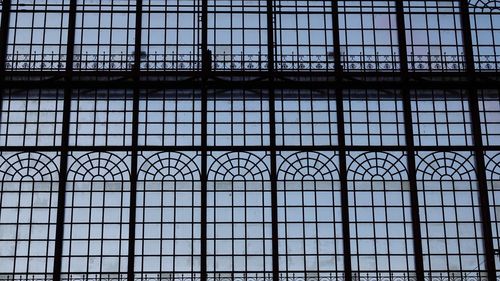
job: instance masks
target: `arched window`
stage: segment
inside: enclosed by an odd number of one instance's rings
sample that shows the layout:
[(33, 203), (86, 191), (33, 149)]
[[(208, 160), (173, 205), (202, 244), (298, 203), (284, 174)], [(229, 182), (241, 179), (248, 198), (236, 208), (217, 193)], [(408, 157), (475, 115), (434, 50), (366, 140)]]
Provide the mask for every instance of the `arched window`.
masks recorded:
[(137, 189), (137, 214), (136, 227), (135, 270), (152, 274), (158, 272), (173, 272), (177, 271), (184, 272), (200, 270), (200, 254), (197, 250), (201, 243), (201, 190), (200, 171), (196, 162), (201, 157), (195, 152), (142, 152), (139, 158), (139, 167)]
[(351, 261), (355, 271), (412, 271), (412, 257), (414, 253), (411, 247), (413, 236), (410, 230), (412, 218), (409, 209), (411, 204), (410, 199), (405, 153), (399, 152), (349, 152), (347, 160), (348, 164), (348, 193), (349, 223), (352, 249)]
[(417, 165), (416, 173), (423, 247), (424, 269), (431, 272), (437, 272), (459, 269), (463, 271), (484, 270), (484, 258), (481, 244), (482, 234), (475, 230), (480, 222), (479, 189), (476, 177), (474, 162), (474, 152), (459, 152), (418, 152), (416, 157)]
[[(73, 274), (74, 278), (85, 278), (80, 273), (91, 274), (96, 274), (104, 270), (118, 275), (127, 271), (128, 240), (123, 238), (128, 233), (130, 210), (130, 173), (127, 165), (128, 153), (118, 152), (71, 152), (69, 156), (68, 180), (66, 186), (65, 219), (65, 232), (63, 240), (63, 247), (71, 250), (62, 255), (63, 273)], [(106, 256), (105, 252), (114, 254), (111, 256)], [(91, 248), (83, 245), (97, 245)]]
[[(230, 279), (239, 279), (242, 274), (251, 275), (258, 273), (260, 279), (264, 272), (272, 271), (272, 253), (269, 234), (272, 228), (271, 205), (271, 187), (269, 167), (266, 162), (270, 156), (264, 152), (212, 152), (208, 159), (207, 206), (207, 268), (209, 272), (238, 272)], [(227, 275), (215, 276), (211, 275), (208, 279), (229, 277)]]
[(57, 165), (59, 158), (57, 153), (49, 153), (26, 152), (15, 153), (1, 152), (0, 157), (0, 255), (0, 272), (6, 276), (16, 276), (8, 274), (24, 274), (28, 272), (34, 276), (51, 271), (53, 267), (54, 253), (55, 229), (57, 221), (58, 188), (59, 173)]

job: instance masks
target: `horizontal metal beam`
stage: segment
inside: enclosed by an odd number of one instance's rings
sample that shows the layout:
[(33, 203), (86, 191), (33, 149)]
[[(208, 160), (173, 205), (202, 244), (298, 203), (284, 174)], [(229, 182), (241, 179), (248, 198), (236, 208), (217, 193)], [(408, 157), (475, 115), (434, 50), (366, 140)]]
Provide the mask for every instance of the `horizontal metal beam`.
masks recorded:
[(20, 89), (64, 89), (70, 82), (73, 89), (95, 89), (99, 88), (128, 89), (132, 89), (138, 87), (142, 89), (202, 89), (204, 84), (210, 89), (267, 89), (271, 88), (276, 89), (334, 89), (339, 86), (343, 88), (356, 89), (400, 89), (404, 86), (414, 89), (464, 89), (470, 87), (481, 89), (496, 89), (500, 88), (500, 81), (489, 80), (472, 82), (447, 80), (445, 81), (432, 81), (428, 80), (414, 81), (374, 81), (366, 80), (362, 81), (358, 80), (326, 81), (219, 81), (208, 81), (204, 83), (201, 81), (191, 81), (187, 80), (179, 81), (124, 81), (116, 80), (108, 81), (82, 80), (69, 82), (65, 81), (39, 81), (19, 80), (15, 81), (9, 80), (3, 83), (3, 88)]
[[(324, 151), (339, 150), (341, 146), (333, 145), (317, 145), (313, 146), (309, 145), (279, 145), (274, 148), (278, 151)], [(19, 152), (23, 151), (30, 152), (37, 151), (42, 152), (59, 151), (64, 147), (58, 146), (1, 146), (0, 152)], [(148, 146), (144, 145), (140, 145), (135, 148), (139, 151), (201, 151), (203, 147), (198, 145), (192, 146), (160, 146), (154, 145)], [(270, 145), (256, 146), (219, 146), (206, 146), (207, 151), (233, 151), (237, 152), (248, 151), (268, 151), (272, 149)], [(116, 151), (131, 151), (133, 146), (69, 146), (67, 151), (93, 151), (97, 152)], [(390, 146), (376, 146), (378, 145), (368, 146), (364, 145), (356, 146), (346, 145), (344, 150), (351, 151), (403, 151), (407, 150), (407, 145)], [(416, 146), (412, 149), (416, 151), (437, 151), (441, 152), (454, 151), (470, 151), (475, 149), (475, 146)], [(500, 151), (500, 144), (481, 147), (486, 151)]]

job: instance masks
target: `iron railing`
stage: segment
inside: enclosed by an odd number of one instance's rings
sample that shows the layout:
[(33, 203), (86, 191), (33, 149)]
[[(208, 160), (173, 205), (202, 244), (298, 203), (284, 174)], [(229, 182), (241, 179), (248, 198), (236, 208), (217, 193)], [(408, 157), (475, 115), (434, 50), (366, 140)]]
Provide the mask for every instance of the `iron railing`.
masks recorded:
[[(17, 53), (13, 55), (8, 55), (6, 69), (12, 71), (59, 71), (65, 69), (66, 56), (54, 53), (48, 54), (25, 54)], [(140, 66), (141, 70), (154, 71), (202, 70), (201, 54), (173, 54), (152, 54), (143, 57)], [(342, 70), (356, 72), (396, 72), (400, 70), (399, 63), (400, 58), (398, 54), (386, 55), (348, 55), (342, 54)], [(122, 71), (131, 70), (133, 66), (133, 54), (88, 54), (74, 55), (74, 70), (86, 71), (105, 70), (112, 70)], [(408, 60), (408, 70), (418, 72), (426, 71), (439, 72), (461, 72), (465, 71), (464, 55), (418, 55), (410, 54)], [(214, 54), (212, 58), (212, 71), (263, 71), (268, 69), (267, 60), (267, 55), (259, 54)], [(279, 71), (334, 71), (334, 63), (329, 55), (293, 55), (277, 55), (275, 59), (275, 69)], [(474, 60), (477, 71), (492, 72), (500, 70), (500, 55), (476, 55)]]

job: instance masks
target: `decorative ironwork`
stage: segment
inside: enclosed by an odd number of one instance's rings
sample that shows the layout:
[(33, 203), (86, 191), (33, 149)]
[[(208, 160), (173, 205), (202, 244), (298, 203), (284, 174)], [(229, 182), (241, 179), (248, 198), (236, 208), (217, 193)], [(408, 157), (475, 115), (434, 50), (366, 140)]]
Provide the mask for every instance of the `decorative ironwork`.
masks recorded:
[[(7, 69), (15, 71), (61, 71), (65, 69), (66, 55), (53, 54), (16, 54), (7, 56)], [(385, 55), (342, 54), (343, 62), (343, 70), (347, 71), (388, 72), (399, 72), (399, 54)], [(125, 54), (83, 54), (75, 57), (74, 69), (81, 71), (124, 71), (131, 70), (133, 65), (132, 60), (133, 56)], [(154, 54), (145, 56), (140, 64), (142, 70), (157, 71), (201, 70), (201, 57), (193, 54), (175, 54)], [(440, 71), (461, 72), (465, 71), (464, 55), (419, 55), (410, 54), (408, 61), (408, 66), (411, 71)], [(334, 71), (334, 65), (329, 55), (281, 55), (275, 58), (277, 71)], [(257, 71), (268, 70), (267, 55), (251, 54), (241, 54), (235, 55), (213, 54), (213, 71), (229, 71), (234, 70)], [(476, 55), (475, 58), (477, 70), (486, 71), (496, 71), (500, 69), (500, 55)]]

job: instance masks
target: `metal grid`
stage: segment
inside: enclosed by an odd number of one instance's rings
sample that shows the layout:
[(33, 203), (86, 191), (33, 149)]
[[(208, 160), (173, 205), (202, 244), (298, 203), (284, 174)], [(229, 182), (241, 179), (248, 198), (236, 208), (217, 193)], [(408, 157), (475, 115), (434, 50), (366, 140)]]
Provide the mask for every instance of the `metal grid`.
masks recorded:
[(437, 280), (499, 280), (499, 144), (498, 19), (499, 1), (239, 1), (179, 0), (175, 1), (5, 0), (1, 4), (0, 47), (1, 116), (0, 125), (0, 278), (7, 280)]

